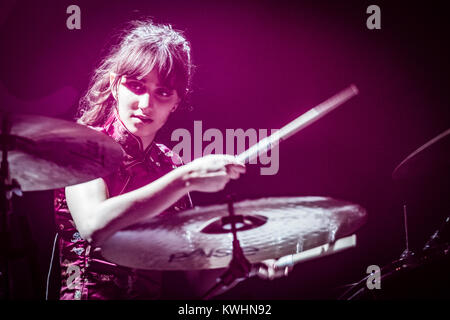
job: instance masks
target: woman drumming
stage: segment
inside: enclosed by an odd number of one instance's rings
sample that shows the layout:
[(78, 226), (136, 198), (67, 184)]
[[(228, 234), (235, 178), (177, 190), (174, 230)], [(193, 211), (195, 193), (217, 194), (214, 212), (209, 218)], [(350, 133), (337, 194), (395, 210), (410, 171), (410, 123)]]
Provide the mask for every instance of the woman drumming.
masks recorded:
[[(118, 266), (103, 259), (100, 253), (101, 244), (115, 232), (138, 222), (168, 211), (178, 211), (192, 207), (189, 191), (214, 192), (222, 190), (230, 179), (238, 179), (241, 173), (245, 173), (245, 166), (230, 155), (209, 155), (184, 165), (179, 156), (163, 145), (156, 142), (155, 138), (172, 113), (184, 103), (189, 92), (192, 73), (190, 45), (180, 32), (174, 31), (170, 25), (157, 25), (149, 21), (133, 21), (129, 29), (124, 32), (119, 44), (111, 49), (95, 71), (86, 95), (81, 99), (78, 123), (89, 126), (106, 134), (120, 144), (124, 152), (122, 164), (118, 171), (104, 177), (56, 191), (55, 198), (56, 223), (58, 227), (61, 273), (60, 299), (155, 299), (161, 295), (161, 272), (138, 270)], [(275, 274), (273, 268), (267, 268), (260, 276), (272, 278)]]

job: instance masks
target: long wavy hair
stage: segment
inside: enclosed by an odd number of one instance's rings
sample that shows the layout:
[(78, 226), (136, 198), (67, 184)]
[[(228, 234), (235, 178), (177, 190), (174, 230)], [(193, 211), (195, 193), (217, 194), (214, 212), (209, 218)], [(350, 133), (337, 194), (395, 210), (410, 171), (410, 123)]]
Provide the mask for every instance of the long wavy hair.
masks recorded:
[[(181, 99), (180, 106), (186, 103), (187, 96), (190, 91), (193, 68), (190, 45), (181, 32), (173, 29), (171, 25), (154, 24), (151, 20), (136, 20), (130, 22), (128, 27), (119, 34), (118, 44), (112, 46), (107, 55), (103, 58), (93, 74), (87, 91), (80, 101), (77, 117), (77, 123), (93, 126), (101, 126), (112, 114), (116, 105), (116, 101), (113, 96), (113, 92), (116, 92), (121, 76), (125, 76), (140, 79), (156, 68), (163, 84), (176, 90)], [(114, 81), (110, 83), (110, 72), (117, 75)]]

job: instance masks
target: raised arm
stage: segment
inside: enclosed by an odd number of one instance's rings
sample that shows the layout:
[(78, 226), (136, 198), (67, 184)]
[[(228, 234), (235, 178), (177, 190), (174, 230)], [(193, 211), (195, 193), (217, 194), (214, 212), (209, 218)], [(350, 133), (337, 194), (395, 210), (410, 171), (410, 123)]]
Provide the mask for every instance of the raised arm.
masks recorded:
[(76, 226), (82, 237), (96, 246), (100, 246), (109, 236), (126, 227), (145, 219), (156, 215), (167, 209), (185, 194), (192, 191), (213, 192), (222, 190), (230, 179), (237, 179), (241, 173), (245, 172), (245, 166), (230, 155), (210, 155), (195, 160), (170, 172), (162, 177), (140, 188), (124, 194), (109, 198), (105, 181), (101, 178), (66, 188), (66, 197), (68, 206)]

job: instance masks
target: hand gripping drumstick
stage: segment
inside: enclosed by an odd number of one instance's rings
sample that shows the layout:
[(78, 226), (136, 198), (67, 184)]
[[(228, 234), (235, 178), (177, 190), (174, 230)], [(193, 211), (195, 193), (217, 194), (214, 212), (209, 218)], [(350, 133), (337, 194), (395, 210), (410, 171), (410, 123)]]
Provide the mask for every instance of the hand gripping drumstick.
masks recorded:
[(358, 88), (353, 84), (347, 88), (338, 93), (322, 103), (306, 112), (271, 135), (262, 140), (237, 156), (238, 160), (244, 163), (247, 163), (266, 150), (270, 150), (275, 146), (280, 143), (281, 140), (285, 140), (294, 134), (316, 121), (342, 104), (354, 96), (358, 94)]
[[(326, 244), (301, 252), (284, 256), (279, 258), (275, 263), (274, 266), (275, 269), (281, 269), (289, 267), (293, 267), (300, 262), (304, 262), (333, 254), (356, 246), (356, 234), (339, 239), (334, 242)], [(252, 269), (249, 276), (251, 277), (257, 275), (262, 264), (260, 263), (255, 263), (252, 267)]]

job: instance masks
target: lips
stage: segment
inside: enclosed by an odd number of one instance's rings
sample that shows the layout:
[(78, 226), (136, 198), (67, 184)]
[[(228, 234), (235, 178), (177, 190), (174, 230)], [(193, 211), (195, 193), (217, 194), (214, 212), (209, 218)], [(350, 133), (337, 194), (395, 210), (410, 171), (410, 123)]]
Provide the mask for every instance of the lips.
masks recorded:
[(149, 117), (143, 116), (139, 116), (133, 115), (135, 116), (131, 116), (138, 119), (145, 123), (150, 123), (154, 121)]

